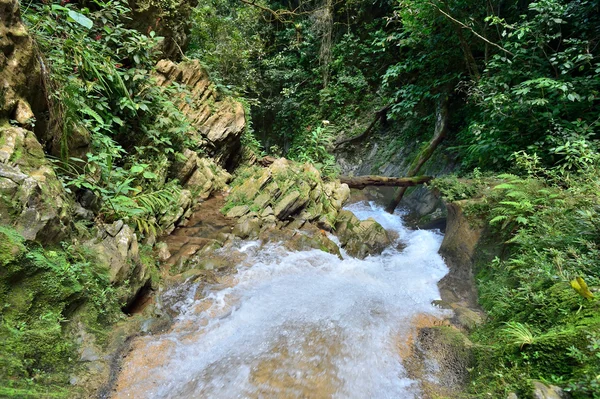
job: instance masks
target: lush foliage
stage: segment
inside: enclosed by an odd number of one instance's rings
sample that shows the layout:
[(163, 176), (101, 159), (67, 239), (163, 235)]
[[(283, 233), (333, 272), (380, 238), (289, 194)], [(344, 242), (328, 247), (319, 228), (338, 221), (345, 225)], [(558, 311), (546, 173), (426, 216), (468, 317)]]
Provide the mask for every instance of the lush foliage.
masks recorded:
[(600, 202), (597, 169), (587, 168), (582, 172), (566, 176), (560, 166), (550, 171), (543, 169), (525, 153), (517, 156), (518, 164), (526, 168), (525, 177), (507, 174), (492, 179), (479, 176), (470, 180), (444, 179), (435, 184), (444, 194), (455, 199), (473, 199), (467, 204), (466, 213), (472, 218), (486, 220), (490, 226), (491, 245), (504, 245), (503, 255), (488, 263), (483, 262), (476, 266), (481, 303), (489, 318), (488, 323), (474, 333), (473, 338), (478, 345), (478, 366), (475, 370), (472, 390), (477, 397), (488, 395), (501, 397), (514, 390), (526, 395), (530, 388), (528, 378), (544, 380), (564, 387), (576, 398), (600, 397), (600, 349), (599, 342), (600, 320), (598, 316), (600, 308), (596, 292), (600, 284), (600, 270), (598, 260), (600, 240), (599, 219)]
[[(177, 184), (166, 184), (166, 170), (185, 146), (195, 147), (189, 136), (190, 125), (173, 102), (173, 98), (184, 98), (186, 94), (183, 89), (174, 85), (164, 88), (157, 85), (152, 74), (157, 55), (155, 50), (160, 39), (151, 32), (146, 36), (124, 26), (124, 19), (131, 13), (125, 1), (94, 2), (93, 11), (86, 9), (77, 10), (69, 4), (32, 4), (25, 14), (46, 61), (49, 72), (48, 81), (54, 136), (53, 151), (60, 154), (59, 169), (65, 185), (73, 191), (90, 190), (101, 199), (100, 216), (107, 221), (127, 219), (143, 233), (155, 233), (156, 227), (152, 221), (158, 210), (164, 209), (170, 199), (178, 195)], [(72, 153), (82, 140), (90, 140), (89, 152), (75, 158)]]

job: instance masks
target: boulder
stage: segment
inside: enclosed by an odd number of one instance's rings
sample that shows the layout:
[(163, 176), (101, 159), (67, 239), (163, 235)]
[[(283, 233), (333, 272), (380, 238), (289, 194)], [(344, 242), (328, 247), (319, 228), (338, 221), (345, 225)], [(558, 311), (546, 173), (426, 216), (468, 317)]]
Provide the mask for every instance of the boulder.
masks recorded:
[(540, 381), (533, 381), (533, 388), (534, 386), (533, 395), (533, 399), (564, 399), (568, 398), (565, 392), (559, 387), (553, 385), (549, 385), (544, 383)]
[(369, 255), (379, 254), (388, 246), (392, 243), (385, 229), (377, 222), (371, 218), (361, 221), (351, 212), (347, 210), (340, 211), (335, 224), (335, 231), (343, 247), (349, 255), (362, 259)]
[(0, 128), (0, 222), (4, 224), (12, 224), (23, 237), (28, 240), (34, 240), (44, 243), (54, 243), (60, 241), (67, 233), (70, 222), (69, 213), (70, 205), (62, 185), (58, 179), (50, 162), (46, 159), (41, 145), (32, 132), (19, 127), (6, 126)]
[(156, 67), (158, 84), (166, 86), (174, 82), (184, 85), (189, 89), (192, 99), (188, 102), (182, 99), (180, 103), (180, 108), (195, 129), (197, 137), (203, 142), (208, 154), (220, 166), (232, 171), (241, 162), (241, 136), (245, 128), (245, 113), (242, 104), (230, 98), (222, 98), (216, 90), (209, 79), (208, 74), (197, 60), (182, 62), (178, 64), (168, 60), (160, 60)]

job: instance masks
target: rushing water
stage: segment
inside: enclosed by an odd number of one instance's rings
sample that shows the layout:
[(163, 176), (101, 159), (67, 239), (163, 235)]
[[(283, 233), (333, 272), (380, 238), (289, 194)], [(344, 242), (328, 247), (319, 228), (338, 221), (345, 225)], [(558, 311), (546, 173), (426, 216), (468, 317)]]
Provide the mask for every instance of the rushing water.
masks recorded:
[(380, 255), (358, 260), (343, 254), (344, 259), (319, 251), (290, 252), (275, 244), (260, 248), (258, 242), (245, 242), (241, 249), (251, 255), (228, 284), (209, 286), (198, 301), (193, 291), (177, 305), (180, 313), (169, 333), (144, 338), (136, 344), (124, 367), (115, 397), (164, 398), (420, 398), (417, 385), (407, 377), (398, 350), (398, 339), (410, 333), (412, 318), (420, 314), (440, 315), (442, 311), (430, 304), (440, 296), (436, 284), (447, 272), (447, 267), (437, 252), (443, 237), (437, 232), (405, 229), (399, 215), (389, 215), (373, 204), (359, 203), (347, 207), (361, 219), (373, 217), (385, 228), (397, 232), (404, 248), (397, 242)]

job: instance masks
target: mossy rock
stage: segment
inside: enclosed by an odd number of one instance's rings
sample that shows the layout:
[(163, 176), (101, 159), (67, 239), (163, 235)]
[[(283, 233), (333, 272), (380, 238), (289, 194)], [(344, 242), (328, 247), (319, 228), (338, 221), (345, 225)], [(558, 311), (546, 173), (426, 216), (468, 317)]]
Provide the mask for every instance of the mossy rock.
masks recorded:
[(335, 225), (335, 230), (336, 234), (339, 238), (343, 248), (351, 255), (362, 259), (369, 255), (373, 255), (381, 253), (384, 249), (390, 245), (391, 241), (385, 229), (377, 222), (371, 218), (361, 221), (351, 212), (346, 210), (339, 211)]

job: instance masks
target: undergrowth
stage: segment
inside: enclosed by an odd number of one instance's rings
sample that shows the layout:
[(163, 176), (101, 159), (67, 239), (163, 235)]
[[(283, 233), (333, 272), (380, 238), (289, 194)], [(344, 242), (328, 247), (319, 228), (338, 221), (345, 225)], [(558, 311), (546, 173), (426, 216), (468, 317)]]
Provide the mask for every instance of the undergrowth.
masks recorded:
[(442, 179), (435, 184), (450, 200), (471, 199), (464, 206), (472, 214), (487, 221), (489, 231), (506, 249), (507, 256), (495, 259), (489, 263), (475, 265), (481, 304), (488, 315), (488, 322), (472, 334), (477, 361), (470, 389), (475, 397), (505, 397), (510, 391), (524, 397), (531, 392), (533, 379), (563, 387), (574, 398), (600, 398), (600, 306), (597, 291), (600, 286), (600, 188), (595, 167), (568, 174), (560, 170), (533, 170), (530, 163), (525, 176), (506, 174), (491, 178), (483, 177), (460, 180), (455, 178)]
[(2, 252), (0, 274), (0, 302), (2, 306), (0, 317), (0, 397), (69, 397), (69, 379), (80, 367), (75, 338), (72, 334), (72, 320), (80, 320), (92, 330), (103, 330), (121, 317), (118, 291), (110, 284), (108, 271), (102, 268), (88, 249), (78, 245), (65, 245), (61, 248), (45, 249), (36, 244), (25, 244), (23, 238), (11, 228), (0, 226), (0, 239)]

